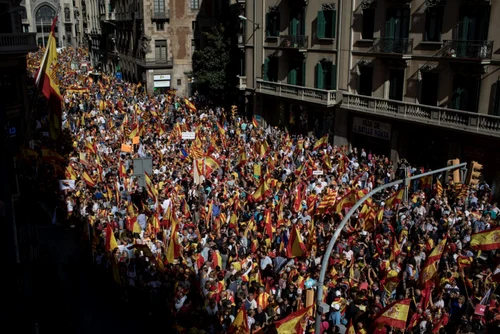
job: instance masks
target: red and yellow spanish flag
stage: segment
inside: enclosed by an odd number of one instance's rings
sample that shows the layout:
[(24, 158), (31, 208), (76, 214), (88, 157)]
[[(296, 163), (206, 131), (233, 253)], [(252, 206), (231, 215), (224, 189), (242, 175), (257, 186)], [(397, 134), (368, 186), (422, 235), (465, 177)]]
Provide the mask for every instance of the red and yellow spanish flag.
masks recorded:
[(313, 147), (313, 151), (316, 151), (325, 146), (328, 144), (328, 134), (322, 137), (318, 140), (316, 142)]
[(233, 334), (248, 334), (250, 333), (250, 329), (248, 323), (248, 319), (246, 309), (244, 304), (240, 309), (234, 320), (228, 329), (228, 333)]
[(188, 109), (193, 112), (196, 112), (197, 110), (197, 109), (193, 103), (186, 98), (187, 99), (184, 99), (185, 104)]
[(381, 311), (374, 321), (374, 325), (381, 324), (397, 328), (404, 330), (406, 328), (406, 324), (410, 308), (410, 299), (398, 300), (390, 304), (385, 308)]
[(404, 188), (400, 188), (396, 193), (386, 200), (385, 205), (388, 207), (392, 208), (397, 205), (402, 201), (404, 193)]
[(424, 267), (421, 274), (421, 283), (423, 287), (431, 286), (434, 277), (438, 270), (439, 262), (446, 245), (447, 240), (446, 238), (442, 240), (438, 244), (433, 250), (427, 259)]
[(85, 171), (84, 172), (82, 176), (85, 182), (89, 187), (94, 188), (96, 185), (96, 181), (94, 181), (90, 175)]
[(218, 122), (216, 122), (217, 126), (218, 129), (221, 136), (224, 137), (225, 137), (225, 132), (226, 134), (224, 127)]
[(168, 245), (166, 257), (166, 261), (171, 264), (175, 262), (173, 261), (180, 256), (180, 246), (178, 242), (178, 234), (179, 226), (177, 219), (172, 214), (172, 224), (170, 238)]
[(352, 319), (352, 317), (350, 320), (347, 328), (345, 334), (356, 334), (356, 331), (353, 324)]
[(290, 234), (290, 238), (287, 245), (287, 254), (289, 258), (300, 257), (301, 257), (306, 254), (306, 248), (301, 236), (296, 227), (292, 227), (292, 230)]
[(470, 244), (471, 248), (475, 250), (489, 251), (491, 250), (500, 249), (500, 227), (484, 231), (477, 233), (472, 234)]
[(270, 194), (270, 189), (266, 181), (267, 180), (262, 180), (261, 184), (260, 185), (253, 194), (252, 196), (255, 202), (257, 202), (261, 201)]
[(116, 248), (118, 247), (111, 225), (108, 225), (106, 228), (106, 241), (105, 246), (107, 251), (112, 251)]
[(52, 139), (57, 139), (61, 133), (62, 125), (62, 98), (57, 81), (57, 74), (55, 68), (57, 65), (57, 47), (55, 33), (55, 28), (59, 17), (56, 15), (53, 20), (50, 34), (48, 39), (47, 46), (41, 65), (36, 78), (36, 85), (49, 102), (49, 106), (51, 111), (49, 115), (50, 129), (50, 135)]
[(259, 125), (256, 119), (254, 118), (256, 117), (252, 117), (252, 124), (254, 128), (258, 128), (258, 124)]
[(298, 333), (302, 333), (306, 327), (306, 322), (309, 315), (309, 311), (312, 309), (312, 305), (302, 309), (298, 311), (292, 313), (283, 319), (275, 322), (276, 329), (278, 334)]

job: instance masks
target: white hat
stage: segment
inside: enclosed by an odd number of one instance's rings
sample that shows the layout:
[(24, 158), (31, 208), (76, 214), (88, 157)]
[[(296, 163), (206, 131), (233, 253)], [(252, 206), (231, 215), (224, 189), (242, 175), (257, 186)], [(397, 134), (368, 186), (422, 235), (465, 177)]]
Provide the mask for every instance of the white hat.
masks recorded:
[(368, 232), (363, 230), (361, 233), (362, 236), (366, 236), (368, 233)]
[(335, 293), (336, 296), (341, 296), (341, 292), (337, 290)]

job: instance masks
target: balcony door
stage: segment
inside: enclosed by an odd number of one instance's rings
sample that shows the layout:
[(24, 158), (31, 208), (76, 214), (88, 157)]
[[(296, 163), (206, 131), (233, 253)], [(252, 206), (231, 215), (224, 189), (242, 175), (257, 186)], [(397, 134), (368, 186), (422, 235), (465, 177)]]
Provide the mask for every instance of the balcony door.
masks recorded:
[(409, 31), (410, 13), (409, 9), (396, 8), (392, 8), (387, 10), (387, 14), (386, 19), (384, 41), (383, 47), (385, 52), (405, 53), (406, 47), (405, 49), (406, 42), (402, 39), (407, 39), (409, 36)]
[(422, 86), (421, 95), (421, 104), (436, 106), (438, 101), (439, 77), (438, 73), (427, 72), (423, 72), (422, 75), (421, 88)]
[(488, 35), (488, 30), (490, 13), (489, 6), (468, 6), (460, 8), (460, 18), (457, 33), (458, 33), (457, 40), (456, 52), (459, 57), (468, 57), (475, 56), (470, 54), (472, 52), (477, 53), (482, 45), (477, 45), (471, 49), (470, 41), (473, 41), (480, 44), (482, 41), (486, 42)]
[(402, 101), (403, 100), (404, 78), (404, 69), (391, 69), (390, 72), (389, 85), (389, 99), (394, 100)]
[(359, 86), (358, 94), (366, 96), (370, 96), (372, 95), (373, 87), (373, 67), (363, 66), (364, 67), (360, 67)]
[(479, 95), (479, 86), (480, 82), (478, 78), (460, 75), (455, 75), (454, 79), (452, 99), (451, 108), (465, 111), (476, 112), (477, 102)]

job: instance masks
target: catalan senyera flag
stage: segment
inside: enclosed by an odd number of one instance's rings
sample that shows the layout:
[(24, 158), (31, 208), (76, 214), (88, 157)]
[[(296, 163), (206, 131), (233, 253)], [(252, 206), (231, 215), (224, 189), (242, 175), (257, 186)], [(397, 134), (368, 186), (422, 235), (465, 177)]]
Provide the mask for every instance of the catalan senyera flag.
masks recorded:
[(442, 197), (443, 193), (443, 187), (439, 179), (437, 179), (436, 182), (436, 192), (438, 196)]
[(109, 224), (106, 228), (106, 241), (105, 246), (107, 251), (112, 251), (116, 248), (118, 247), (113, 231), (112, 227)]
[(61, 133), (62, 125), (62, 98), (57, 81), (57, 74), (55, 68), (57, 65), (57, 47), (55, 33), (55, 28), (59, 17), (56, 15), (53, 20), (47, 44), (47, 47), (42, 62), (36, 78), (36, 85), (49, 102), (49, 106), (51, 111), (49, 115), (50, 129), (50, 135), (52, 139), (57, 139)]
[(381, 324), (397, 328), (404, 330), (406, 328), (406, 324), (410, 308), (410, 299), (398, 300), (390, 304), (379, 313), (374, 321), (374, 325)]
[(278, 334), (301, 333), (303, 332), (306, 326), (306, 321), (309, 316), (309, 312), (312, 308), (312, 305), (302, 309), (298, 311), (292, 313), (283, 319), (275, 322), (276, 329)]
[(292, 227), (292, 230), (290, 234), (290, 238), (288, 242), (287, 249), (288, 257), (290, 258), (299, 257), (303, 256), (306, 252), (306, 248), (301, 236), (296, 227)]
[(477, 233), (472, 234), (470, 244), (471, 248), (475, 250), (488, 251), (498, 249), (500, 249), (500, 227), (484, 231)]
[(442, 239), (433, 250), (427, 259), (424, 267), (421, 274), (421, 282), (422, 286), (426, 287), (432, 285), (432, 281), (434, 277), (437, 272), (440, 259), (445, 248), (447, 240), (446, 238)]
[(246, 309), (244, 305), (240, 308), (240, 309), (234, 320), (228, 329), (228, 333), (233, 334), (248, 334), (250, 333), (250, 329), (248, 323), (248, 319)]
[(324, 146), (326, 146), (328, 143), (328, 134), (322, 137), (318, 140), (316, 142), (313, 147), (313, 151), (317, 151), (318, 150)]

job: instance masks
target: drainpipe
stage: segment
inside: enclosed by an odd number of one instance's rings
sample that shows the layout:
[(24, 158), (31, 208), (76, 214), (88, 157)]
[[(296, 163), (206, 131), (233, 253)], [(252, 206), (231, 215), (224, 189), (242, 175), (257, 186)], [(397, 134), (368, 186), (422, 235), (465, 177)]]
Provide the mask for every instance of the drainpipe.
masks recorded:
[[(257, 56), (256, 47), (256, 41), (257, 43), (255, 27), (256, 17), (256, 1), (258, 0), (254, 0), (253, 3), (253, 22), (254, 22), (252, 26), (253, 36), (253, 86), (254, 90), (253, 95), (253, 107), (252, 114), (255, 115), (256, 113), (257, 97), (256, 93), (257, 79), (257, 61), (256, 54)], [(245, 24), (245, 28), (247, 29), (248, 28)]]
[[(341, 56), (342, 24), (342, 9), (343, 7), (342, 0), (338, 0), (338, 12), (340, 17), (337, 21), (337, 41), (336, 39), (337, 49), (336, 61), (337, 67), (336, 65), (337, 86), (337, 90), (339, 90), (340, 76), (341, 70), (340, 72), (341, 66), (340, 67), (341, 60)], [(354, 0), (350, 2), (354, 3)]]

